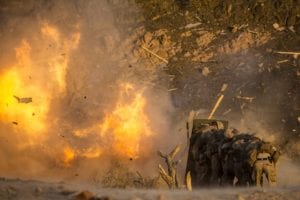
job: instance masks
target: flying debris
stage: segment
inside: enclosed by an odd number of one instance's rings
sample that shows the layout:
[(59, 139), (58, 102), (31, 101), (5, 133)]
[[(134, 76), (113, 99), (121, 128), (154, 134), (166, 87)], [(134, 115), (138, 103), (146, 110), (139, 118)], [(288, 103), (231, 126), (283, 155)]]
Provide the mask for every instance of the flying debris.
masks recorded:
[(21, 98), (17, 96), (14, 95), (13, 97), (19, 102), (17, 103), (26, 103), (24, 104), (31, 103), (32, 102), (32, 98), (30, 97)]
[(13, 121), (12, 124), (17, 125), (18, 125), (18, 122)]

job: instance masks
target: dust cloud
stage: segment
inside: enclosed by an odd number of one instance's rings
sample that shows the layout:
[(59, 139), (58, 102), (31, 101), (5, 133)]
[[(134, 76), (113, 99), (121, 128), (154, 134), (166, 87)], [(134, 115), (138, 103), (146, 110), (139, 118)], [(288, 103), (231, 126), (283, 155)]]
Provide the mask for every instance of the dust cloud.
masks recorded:
[[(166, 78), (159, 68), (145, 69), (141, 66), (134, 65), (136, 58), (131, 54), (134, 42), (138, 37), (131, 31), (138, 26), (139, 14), (134, 4), (129, 1), (93, 1), (0, 1), (0, 8), (1, 22), (0, 31), (1, 52), (0, 57), (1, 94), (0, 107), (0, 154), (1, 158), (0, 169), (0, 176), (25, 178), (75, 180), (97, 182), (96, 178), (102, 175), (111, 165), (111, 160), (118, 159), (127, 164), (129, 169), (135, 170), (142, 169), (147, 173), (156, 173), (156, 150), (165, 145), (163, 140), (170, 131), (170, 117), (173, 111), (169, 96), (164, 86), (156, 87), (156, 84)], [(22, 99), (32, 98), (32, 102), (23, 103), (16, 98)]]
[[(290, 127), (297, 127), (296, 123), (295, 111), (290, 110), (288, 105), (293, 104), (286, 93), (293, 94), (293, 90), (294, 86), (292, 81), (286, 81), (286, 72), (279, 73), (279, 66), (276, 72), (264, 74), (260, 72), (262, 66), (267, 65), (276, 66), (272, 58), (260, 56), (262, 53), (259, 47), (272, 39), (265, 36), (270, 34), (266, 34), (261, 37), (257, 37), (258, 45), (255, 50), (251, 48), (244, 49), (244, 45), (249, 45), (249, 43), (253, 43), (251, 37), (246, 39), (246, 42), (242, 40), (233, 40), (233, 49), (237, 52), (227, 51), (223, 51), (213, 58), (217, 62), (222, 63), (213, 75), (198, 79), (198, 74), (192, 75), (187, 79), (183, 81), (182, 85), (187, 85), (187, 90), (194, 95), (189, 99), (183, 95), (175, 100), (183, 104), (190, 103), (185, 107), (193, 108), (189, 110), (185, 109), (186, 115), (193, 109), (196, 115), (195, 118), (201, 118), (206, 119), (209, 115), (220, 94), (224, 94), (224, 98), (214, 116), (217, 119), (228, 120), (229, 126), (238, 129), (240, 133), (247, 133), (252, 134), (266, 141), (269, 141), (276, 145), (282, 155), (282, 159), (277, 167), (278, 169), (278, 182), (283, 185), (299, 184), (299, 180), (291, 178), (284, 178), (285, 176), (292, 177), (299, 172), (299, 164), (296, 160), (299, 155), (299, 142), (296, 128)], [(222, 84), (227, 84), (227, 88), (225, 92), (221, 92)], [(184, 127), (184, 121), (181, 121), (181, 127)], [(182, 130), (182, 136), (186, 130)], [(230, 42), (226, 41), (224, 46)], [(196, 84), (192, 84), (194, 80)]]

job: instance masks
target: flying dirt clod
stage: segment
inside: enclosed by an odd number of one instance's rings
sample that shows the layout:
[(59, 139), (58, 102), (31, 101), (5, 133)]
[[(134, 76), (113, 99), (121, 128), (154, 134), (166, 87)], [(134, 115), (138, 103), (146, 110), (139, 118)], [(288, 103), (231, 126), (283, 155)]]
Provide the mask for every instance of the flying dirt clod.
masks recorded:
[(17, 96), (14, 95), (13, 97), (19, 102), (17, 103), (26, 103), (24, 104), (31, 103), (32, 102), (32, 98), (30, 97), (21, 98)]

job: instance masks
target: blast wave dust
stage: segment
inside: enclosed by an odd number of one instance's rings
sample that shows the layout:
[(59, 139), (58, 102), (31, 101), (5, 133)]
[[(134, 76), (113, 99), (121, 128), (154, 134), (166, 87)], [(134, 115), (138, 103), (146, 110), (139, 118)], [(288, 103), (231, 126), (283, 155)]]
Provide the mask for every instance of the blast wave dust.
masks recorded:
[[(2, 160), (0, 164), (0, 175), (5, 176), (26, 178), (78, 180), (92, 182), (110, 167), (110, 160), (119, 159), (133, 169), (149, 166), (148, 172), (153, 172), (155, 160), (153, 154), (161, 143), (156, 141), (167, 133), (169, 126), (166, 112), (171, 112), (172, 108), (167, 94), (161, 90), (154, 90), (155, 81), (164, 77), (155, 72), (150, 75), (146, 69), (131, 67), (132, 57), (131, 53), (134, 36), (129, 37), (135, 21), (139, 15), (133, 3), (120, 1), (1, 1), (0, 13), (2, 17), (0, 35), (1, 48), (0, 63), (0, 84), (1, 88), (0, 111), (0, 155)], [(25, 103), (19, 103), (14, 96), (21, 98), (31, 97), (33, 102)], [(124, 14), (131, 13), (130, 17)]]

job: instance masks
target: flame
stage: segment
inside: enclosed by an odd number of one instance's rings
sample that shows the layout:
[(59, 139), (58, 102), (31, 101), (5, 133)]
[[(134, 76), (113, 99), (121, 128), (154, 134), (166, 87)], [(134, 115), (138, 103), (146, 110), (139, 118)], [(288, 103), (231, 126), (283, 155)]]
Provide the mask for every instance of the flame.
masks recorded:
[(80, 149), (78, 149), (71, 147), (68, 145), (66, 145), (63, 149), (63, 153), (62, 158), (58, 161), (62, 161), (62, 166), (67, 168), (72, 166), (72, 162), (76, 159), (74, 158), (81, 158), (92, 159), (99, 158), (102, 154), (102, 150), (101, 148), (97, 146)]
[[(67, 85), (67, 74), (71, 53), (78, 48), (81, 34), (77, 32), (67, 36), (61, 33), (58, 28), (47, 23), (42, 23), (39, 36), (41, 40), (39, 44), (34, 43), (34, 41), (25, 38), (21, 40), (19, 45), (15, 49), (16, 62), (10, 66), (0, 66), (0, 122), (13, 129), (13, 133), (21, 133), (22, 138), (28, 139), (17, 146), (24, 147), (28, 145), (38, 145), (50, 137), (52, 127), (55, 127), (57, 119), (52, 115), (50, 115), (53, 101), (58, 99), (65, 94)], [(139, 158), (142, 154), (144, 148), (149, 150), (149, 146), (142, 145), (142, 141), (147, 140), (147, 137), (153, 134), (150, 127), (148, 118), (145, 112), (146, 102), (143, 91), (138, 89), (135, 85), (127, 82), (120, 84), (119, 93), (114, 109), (107, 111), (103, 120), (99, 121), (83, 130), (73, 130), (73, 138), (87, 140), (95, 137), (94, 141), (83, 144), (77, 141), (71, 145), (69, 139), (59, 143), (62, 147), (57, 149), (52, 153), (55, 160), (58, 158), (60, 163), (66, 167), (72, 166), (73, 161), (78, 158), (93, 159), (101, 157), (103, 154), (116, 155), (123, 158)]]
[[(13, 128), (24, 134), (29, 134), (27, 138), (30, 144), (38, 143), (38, 138), (44, 137), (48, 129), (50, 105), (53, 99), (58, 97), (65, 91), (66, 83), (66, 75), (70, 57), (69, 54), (78, 47), (80, 37), (80, 33), (74, 33), (68, 38), (62, 36), (57, 28), (46, 23), (41, 25), (41, 43), (37, 45), (25, 38), (21, 40), (20, 44), (15, 49), (15, 55), (16, 59), (15, 64), (8, 66), (1, 66), (0, 77), (0, 121), (6, 124), (15, 124)], [(18, 100), (26, 98), (33, 100), (24, 102)], [(50, 43), (53, 49), (47, 49)], [(62, 57), (61, 52), (62, 50), (66, 55)], [(41, 52), (40, 49), (46, 49)]]
[(97, 133), (95, 143), (88, 143), (86, 147), (73, 147), (73, 149), (69, 146), (65, 147), (64, 150), (63, 165), (66, 167), (70, 167), (75, 158), (83, 158), (92, 159), (101, 157), (104, 154), (117, 156), (121, 158), (130, 158), (137, 159), (143, 154), (151, 148), (150, 141), (147, 142), (147, 146), (142, 146), (141, 142), (146, 140), (153, 134), (150, 127), (148, 118), (145, 112), (146, 100), (142, 91), (137, 90), (133, 84), (127, 83), (120, 84), (120, 94), (114, 109), (108, 112), (107, 113), (102, 121), (85, 129), (75, 130), (72, 135), (80, 140), (96, 136), (93, 134)]
[(97, 158), (101, 156), (102, 152), (101, 148), (97, 147), (91, 147), (89, 148), (84, 150), (81, 154), (83, 157), (90, 158)]
[[(103, 122), (100, 126), (100, 132), (101, 138), (110, 138), (111, 142), (110, 148), (113, 152), (120, 156), (133, 158), (137, 158), (140, 156), (141, 140), (153, 134), (149, 126), (149, 120), (145, 112), (146, 99), (143, 97), (142, 92), (138, 92), (134, 93), (135, 89), (133, 85), (129, 83), (125, 83), (121, 85), (121, 92), (120, 97), (116, 105), (115, 109), (104, 118)], [(127, 101), (131, 98), (131, 101)]]
[[(0, 120), (9, 123), (16, 122), (21, 129), (25, 130), (25, 132), (34, 134), (40, 132), (44, 130), (46, 126), (44, 122), (46, 114), (49, 109), (49, 97), (42, 86), (39, 84), (35, 84), (39, 81), (32, 80), (30, 74), (34, 73), (34, 69), (32, 69), (33, 63), (30, 56), (31, 51), (31, 47), (27, 41), (23, 40), (20, 46), (15, 49), (16, 53), (17, 63), (13, 66), (0, 73)], [(17, 98), (25, 98), (29, 97), (33, 99), (32, 103), (25, 104), (23, 103), (19, 103)]]
[(66, 167), (69, 167), (70, 166), (72, 161), (74, 160), (75, 156), (75, 151), (70, 147), (65, 147), (64, 150), (64, 155), (63, 162)]

